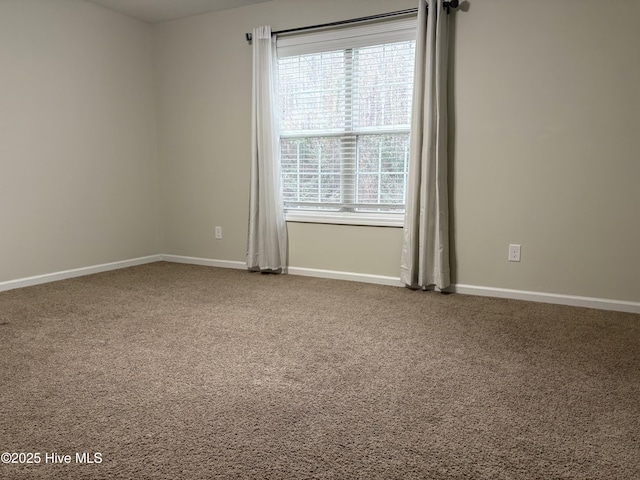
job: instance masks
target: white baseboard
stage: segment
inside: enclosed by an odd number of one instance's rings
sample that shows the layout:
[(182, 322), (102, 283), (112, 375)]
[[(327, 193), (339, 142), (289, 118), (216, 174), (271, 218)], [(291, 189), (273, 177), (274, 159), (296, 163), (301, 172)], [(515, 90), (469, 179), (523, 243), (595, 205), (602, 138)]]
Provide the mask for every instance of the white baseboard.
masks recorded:
[(485, 287), (460, 284), (453, 285), (453, 291), (457, 293), (463, 294), (530, 301), (565, 305), (605, 310), (617, 311), (631, 313), (640, 313), (640, 302), (635, 302), (619, 300), (548, 293), (507, 289), (491, 287)]
[[(160, 261), (224, 268), (241, 269), (247, 269), (245, 262), (201, 258), (184, 256), (159, 254), (127, 260), (69, 270), (9, 281), (0, 282), (0, 292), (13, 289), (72, 278)], [(607, 299), (508, 289), (460, 284), (451, 286), (452, 291), (462, 294), (521, 300), (557, 304), (640, 314), (640, 302)], [(288, 267), (288, 274), (368, 283), (399, 287), (404, 286), (399, 277), (395, 277), (299, 267)]]
[[(636, 302), (548, 293), (459, 284), (455, 284), (446, 290), (461, 294), (521, 300), (581, 307), (631, 313), (640, 313), (640, 302)], [(398, 287), (405, 287), (399, 277), (384, 276), (378, 275), (290, 266), (287, 270), (289, 274), (295, 275), (360, 282)], [(241, 269), (247, 269), (246, 262), (220, 260), (171, 255), (162, 255), (162, 260), (170, 262), (226, 268)]]
[[(371, 283), (376, 284), (402, 287), (404, 284), (397, 278), (377, 275), (327, 270), (296, 267), (288, 267), (287, 272), (292, 275), (304, 276)], [(246, 262), (221, 260), (173, 255), (162, 255), (162, 260), (169, 262), (226, 268), (241, 269), (247, 269)]]
[(163, 261), (175, 263), (189, 264), (205, 266), (238, 269), (247, 269), (246, 262), (209, 259), (203, 258), (174, 255), (161, 255)]
[[(328, 270), (294, 267), (288, 267), (287, 272), (292, 275), (304, 276), (361, 282), (402, 287), (404, 285), (398, 278), (369, 274), (365, 274)], [(168, 262), (234, 269), (247, 269), (246, 262), (221, 260), (173, 255), (162, 255), (162, 260)]]
[(328, 270), (294, 267), (288, 267), (288, 273), (292, 275), (296, 275), (314, 277), (361, 282), (368, 283), (400, 287), (405, 286), (400, 280), (400, 278), (370, 274), (366, 274)]
[(0, 282), (0, 292), (25, 287), (93, 274), (140, 265), (159, 261), (163, 260), (161, 255), (152, 255), (148, 256), (127, 260), (68, 270), (46, 274), (8, 281)]

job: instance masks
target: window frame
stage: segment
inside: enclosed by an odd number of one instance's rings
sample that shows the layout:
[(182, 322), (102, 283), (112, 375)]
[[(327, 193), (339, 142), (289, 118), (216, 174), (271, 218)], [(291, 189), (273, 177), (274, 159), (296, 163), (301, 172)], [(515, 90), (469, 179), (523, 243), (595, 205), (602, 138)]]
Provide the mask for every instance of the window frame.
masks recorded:
[[(416, 23), (416, 17), (397, 19), (365, 25), (357, 25), (334, 30), (299, 34), (293, 36), (277, 37), (277, 59), (339, 50), (345, 51), (347, 59), (353, 64), (353, 50), (357, 48), (409, 41), (415, 41)], [(285, 208), (285, 218), (287, 222), (316, 223), (394, 227), (403, 227), (405, 212), (327, 211), (289, 208)], [(410, 127), (396, 128), (386, 126), (382, 127), (352, 129), (346, 121), (347, 129), (341, 132), (341, 136), (352, 134), (355, 146), (359, 136), (370, 134), (376, 135), (391, 134), (410, 135)], [(284, 138), (325, 138), (325, 133), (308, 131), (297, 134), (286, 133), (279, 137), (279, 142)], [(356, 185), (358, 171), (353, 164), (350, 175), (354, 175), (352, 185)], [(408, 163), (403, 174), (408, 183)], [(351, 204), (356, 206), (354, 192)], [(352, 159), (357, 162), (357, 153)]]

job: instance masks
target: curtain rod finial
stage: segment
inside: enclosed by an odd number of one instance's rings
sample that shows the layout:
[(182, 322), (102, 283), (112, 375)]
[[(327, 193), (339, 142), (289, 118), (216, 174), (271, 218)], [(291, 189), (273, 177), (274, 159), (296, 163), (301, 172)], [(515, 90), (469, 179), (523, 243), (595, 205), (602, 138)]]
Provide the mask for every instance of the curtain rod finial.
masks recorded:
[(252, 41), (252, 33), (246, 33), (245, 36), (248, 43), (251, 43)]
[(459, 7), (459, 0), (451, 0), (449, 1), (445, 1), (443, 4), (444, 8), (447, 10), (447, 14), (449, 14), (451, 8), (456, 9)]

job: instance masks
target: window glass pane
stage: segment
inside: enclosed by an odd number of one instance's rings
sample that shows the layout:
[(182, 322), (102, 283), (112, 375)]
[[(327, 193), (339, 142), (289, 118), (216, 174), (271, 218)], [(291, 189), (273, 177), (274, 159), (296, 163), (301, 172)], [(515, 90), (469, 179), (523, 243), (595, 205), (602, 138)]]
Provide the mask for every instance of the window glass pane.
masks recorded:
[(278, 67), (282, 178), (285, 205), (287, 209), (382, 212), (403, 212), (406, 192), (415, 41), (406, 41), (397, 43), (279, 58)]
[(404, 190), (405, 176), (401, 174), (382, 174), (381, 176), (380, 203), (385, 204), (404, 204), (405, 201), (404, 196)]
[(358, 194), (357, 203), (372, 203), (405, 205), (406, 180), (408, 168), (409, 134), (397, 134), (395, 135), (363, 135), (358, 138), (358, 186), (357, 190)]
[(292, 57), (281, 59), (279, 63), (280, 119), (280, 129), (284, 132), (311, 130), (339, 129), (344, 125), (345, 105), (345, 80), (344, 51), (338, 51)]
[(281, 139), (281, 166), (283, 173), (283, 193), (285, 205), (296, 202), (306, 202), (317, 203), (324, 202), (339, 203), (341, 199), (341, 181), (342, 163), (341, 159), (342, 151), (339, 137), (319, 137), (315, 138)]
[(413, 76), (414, 54), (414, 42), (404, 42), (400, 43), (362, 48), (353, 52), (357, 57), (355, 64), (354, 78), (355, 101), (354, 110), (354, 127), (406, 126), (410, 124), (412, 92), (412, 81), (406, 81)]

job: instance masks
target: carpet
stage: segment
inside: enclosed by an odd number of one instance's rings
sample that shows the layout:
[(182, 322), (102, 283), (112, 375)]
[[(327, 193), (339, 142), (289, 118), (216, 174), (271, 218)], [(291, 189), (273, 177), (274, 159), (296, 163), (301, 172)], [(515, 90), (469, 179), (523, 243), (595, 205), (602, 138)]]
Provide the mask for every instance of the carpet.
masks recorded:
[(521, 301), (415, 291), (387, 286), (285, 275), (275, 275), (161, 262), (0, 293), (0, 452), (4, 452), (0, 478), (17, 479), (640, 479), (640, 315)]

